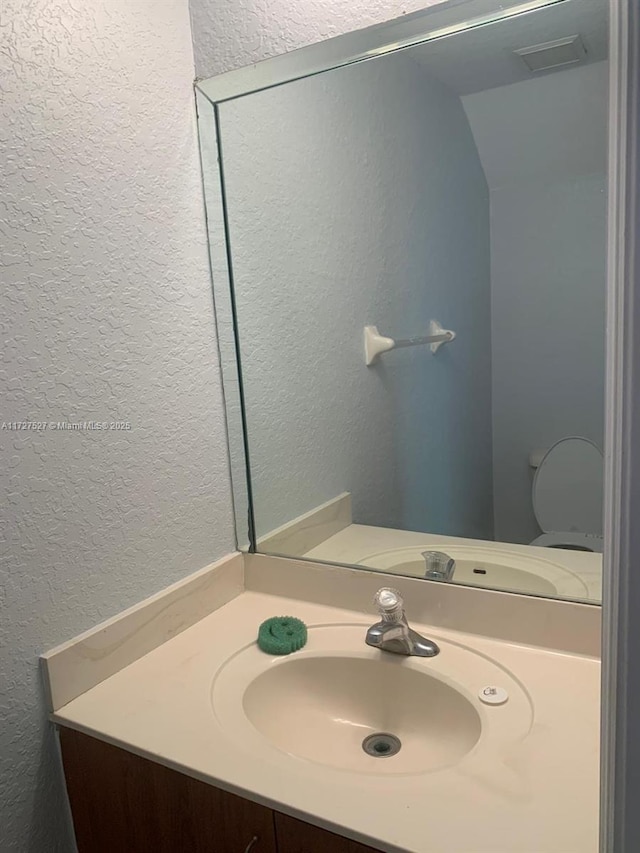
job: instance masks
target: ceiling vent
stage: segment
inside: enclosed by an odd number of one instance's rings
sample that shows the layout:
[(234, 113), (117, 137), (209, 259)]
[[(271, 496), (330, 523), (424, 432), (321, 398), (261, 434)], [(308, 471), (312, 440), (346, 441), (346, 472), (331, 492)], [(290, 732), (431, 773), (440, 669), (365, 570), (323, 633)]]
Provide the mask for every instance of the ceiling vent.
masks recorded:
[(530, 71), (539, 72), (577, 63), (583, 61), (586, 57), (586, 50), (580, 34), (514, 50), (514, 53), (520, 57)]

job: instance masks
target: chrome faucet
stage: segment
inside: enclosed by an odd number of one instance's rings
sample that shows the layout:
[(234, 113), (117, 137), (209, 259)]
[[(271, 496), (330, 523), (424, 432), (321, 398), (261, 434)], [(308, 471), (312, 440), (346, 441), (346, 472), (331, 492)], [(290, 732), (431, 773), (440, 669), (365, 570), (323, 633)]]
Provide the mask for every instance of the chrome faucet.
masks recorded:
[(439, 653), (439, 647), (432, 641), (425, 638), (410, 628), (404, 612), (403, 599), (397, 590), (389, 588), (380, 588), (376, 594), (374, 600), (382, 620), (369, 627), (366, 636), (366, 643), (381, 650), (408, 656), (414, 656), (433, 657)]
[(455, 568), (455, 560), (447, 554), (443, 552), (426, 550), (421, 554), (425, 560), (425, 578), (446, 581), (451, 581)]

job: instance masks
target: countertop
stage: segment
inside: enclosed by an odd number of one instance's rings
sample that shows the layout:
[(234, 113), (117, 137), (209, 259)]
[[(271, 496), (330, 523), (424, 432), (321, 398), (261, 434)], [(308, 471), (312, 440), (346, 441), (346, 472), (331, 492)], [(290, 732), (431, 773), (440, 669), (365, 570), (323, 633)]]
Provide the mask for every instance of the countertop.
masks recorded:
[(391, 776), (350, 773), (288, 755), (258, 736), (245, 744), (221, 727), (212, 709), (212, 685), (219, 668), (240, 649), (253, 644), (259, 623), (270, 616), (286, 614), (301, 617), (309, 626), (342, 623), (361, 625), (363, 632), (376, 619), (355, 611), (248, 590), (54, 712), (51, 719), (278, 810), (392, 853), (597, 853), (598, 842), (600, 666), (598, 660), (417, 624), (411, 626), (436, 641), (465, 644), (509, 670), (530, 696), (534, 719), (529, 733), (505, 756), (496, 759), (495, 771), (476, 776), (465, 771), (463, 764), (440, 772)]

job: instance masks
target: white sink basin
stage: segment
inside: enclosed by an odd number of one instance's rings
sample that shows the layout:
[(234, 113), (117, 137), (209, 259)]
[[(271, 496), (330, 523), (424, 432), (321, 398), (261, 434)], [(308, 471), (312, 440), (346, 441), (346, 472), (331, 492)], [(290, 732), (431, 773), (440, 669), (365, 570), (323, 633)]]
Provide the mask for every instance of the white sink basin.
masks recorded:
[[(377, 732), (390, 733), (400, 737), (404, 756), (392, 764), (391, 769), (433, 770), (455, 763), (475, 746), (481, 734), (481, 718), (469, 699), (453, 687), (425, 672), (399, 665), (397, 660), (323, 656), (311, 658), (292, 658), (258, 676), (246, 689), (243, 704), (247, 719), (275, 745), (288, 752), (316, 761), (340, 767), (372, 766), (372, 759), (362, 748), (364, 738)], [(381, 752), (379, 756), (388, 762), (393, 759)]]
[[(399, 656), (365, 646), (366, 625), (310, 626), (308, 644), (300, 651), (282, 658), (265, 655), (254, 643), (230, 659), (215, 676), (211, 694), (214, 713), (222, 729), (246, 749), (311, 761), (343, 771), (372, 774), (412, 774), (438, 771), (493, 751), (493, 761), (504, 745), (526, 736), (532, 721), (532, 706), (523, 688), (506, 670), (466, 647), (434, 637), (441, 646), (441, 653), (432, 659)], [(494, 684), (508, 691), (509, 699), (504, 705), (489, 707), (479, 700), (479, 690)], [(378, 733), (393, 735), (401, 744), (395, 755), (385, 751), (393, 741), (383, 737), (370, 755), (363, 748), (364, 739)]]
[(501, 547), (497, 548), (489, 545), (456, 545), (441, 543), (436, 545), (407, 547), (379, 552), (358, 561), (359, 565), (405, 576), (425, 577), (425, 560), (421, 553), (426, 550), (445, 552), (456, 561), (454, 574), (450, 582), (523, 593), (576, 598), (588, 598), (588, 589), (581, 579), (563, 566), (545, 558), (527, 555)]

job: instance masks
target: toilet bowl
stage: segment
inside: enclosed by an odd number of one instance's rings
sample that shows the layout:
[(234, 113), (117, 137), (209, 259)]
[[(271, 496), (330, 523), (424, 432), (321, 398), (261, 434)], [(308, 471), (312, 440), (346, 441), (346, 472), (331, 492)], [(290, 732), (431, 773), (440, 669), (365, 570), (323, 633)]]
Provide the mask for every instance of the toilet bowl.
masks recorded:
[(602, 524), (603, 502), (603, 456), (601, 450), (592, 442), (585, 438), (572, 436), (559, 440), (544, 454), (536, 470), (532, 492), (533, 507), (536, 519), (543, 533), (529, 544), (534, 546), (583, 550), (601, 553), (603, 549), (603, 529)]

